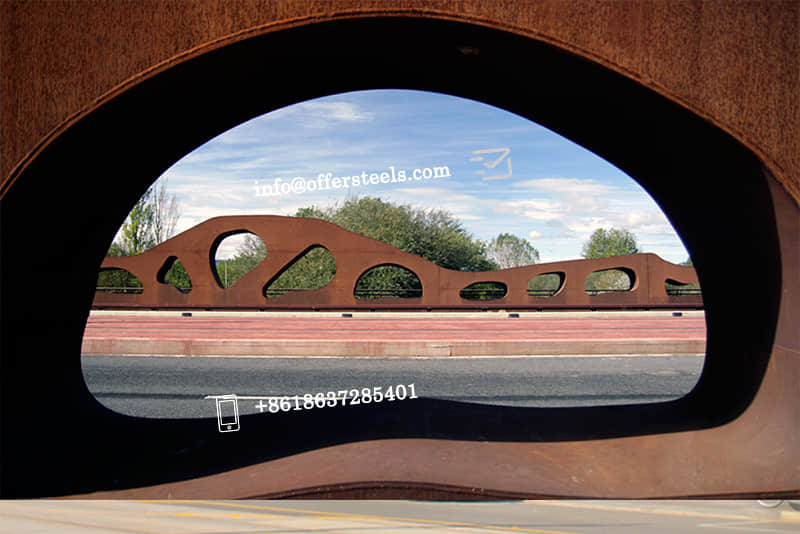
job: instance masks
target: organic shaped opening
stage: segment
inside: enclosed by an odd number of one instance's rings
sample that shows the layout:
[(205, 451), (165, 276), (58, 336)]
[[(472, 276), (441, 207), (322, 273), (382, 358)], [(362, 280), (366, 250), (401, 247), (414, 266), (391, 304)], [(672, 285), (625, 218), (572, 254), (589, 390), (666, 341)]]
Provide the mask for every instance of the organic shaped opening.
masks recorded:
[(699, 283), (682, 283), (668, 278), (665, 283), (665, 289), (668, 296), (694, 296), (702, 294)]
[(175, 256), (170, 256), (161, 267), (157, 274), (157, 279), (160, 283), (173, 286), (183, 293), (190, 293), (192, 289), (192, 283), (189, 275), (178, 258)]
[(119, 268), (100, 269), (96, 286), (96, 292), (101, 293), (126, 294), (141, 294), (143, 290), (142, 283), (137, 277), (127, 270)]
[(586, 294), (594, 295), (611, 292), (628, 291), (632, 289), (635, 278), (634, 272), (627, 269), (609, 269), (592, 272), (586, 279), (585, 286)]
[[(238, 404), (242, 414), (262, 414), (269, 399), (340, 390), (353, 384), (353, 377), (370, 375), (373, 385), (417, 384), (418, 395), (459, 402), (521, 407), (616, 405), (672, 400), (692, 390), (703, 367), (704, 318), (691, 298), (670, 300), (686, 311), (679, 324), (688, 339), (665, 346), (647, 342), (676, 327), (671, 314), (603, 314), (585, 318), (547, 310), (615, 308), (610, 298), (567, 295), (567, 272), (572, 286), (595, 269), (628, 269), (626, 259), (603, 259), (642, 251), (623, 228), (674, 263), (689, 257), (663, 214), (635, 181), (614, 166), (541, 126), (481, 103), (430, 92), (382, 90), (335, 94), (257, 117), (201, 147), (167, 172), (191, 218), (261, 213), (273, 221), (228, 223), (210, 238), (209, 262), (220, 287), (256, 288), (264, 297), (245, 304), (260, 309), (293, 309), (292, 326), (287, 329), (284, 314), (260, 313), (258, 328), (250, 330), (252, 358), (242, 367), (233, 356), (241, 355), (240, 343), (194, 344), (209, 357), (193, 359), (196, 376), (183, 373), (190, 366), (176, 358), (136, 357), (145, 350), (134, 347), (124, 360), (104, 355), (106, 341), (86, 343), (85, 379), (106, 406), (131, 415), (175, 418), (218, 417), (213, 395), (238, 391), (253, 397)], [(188, 338), (198, 334), (196, 319), (171, 318), (153, 311), (151, 338), (165, 327)], [(229, 309), (237, 304), (221, 290), (210, 291), (207, 301), (199, 288), (190, 294), (192, 309)], [(110, 330), (108, 322), (89, 322), (87, 339), (126, 334), (125, 317), (114, 318), (120, 327)], [(108, 373), (108, 365), (123, 365), (152, 385), (137, 391), (128, 373)], [(428, 274), (408, 253), (446, 270), (441, 280)], [(455, 144), (451, 141), (466, 131), (490, 131), (492, 137), (477, 136)], [(633, 289), (640, 283), (621, 274), (627, 283), (618, 286), (599, 283), (598, 289)], [(278, 251), (269, 238), (278, 231), (293, 239)], [(98, 307), (139, 300), (106, 295)], [(235, 339), (242, 331), (233, 317), (223, 339)], [(346, 319), (321, 317), (315, 310), (351, 312)], [(683, 282), (697, 280), (680, 270), (668, 274)], [(452, 314), (469, 309), (520, 313)], [(168, 254), (189, 262), (188, 253), (172, 247)], [(581, 258), (594, 262), (591, 268), (565, 262)], [(444, 165), (458, 171), (458, 178), (437, 172)], [(590, 253), (582, 257), (584, 242), (599, 241)], [(201, 283), (192, 261), (192, 282)], [(167, 347), (161, 357), (184, 349)], [(302, 355), (287, 366), (284, 358)], [(318, 219), (313, 222), (273, 216)], [(221, 183), (219, 170), (231, 181)], [(187, 378), (176, 383), (175, 372)], [(600, 220), (608, 227), (597, 233)]]
[(268, 298), (274, 298), (289, 293), (318, 289), (327, 285), (334, 277), (336, 273), (336, 264), (331, 252), (318, 244), (309, 248), (293, 260), (274, 278), (267, 285), (264, 290), (264, 295)]
[(507, 294), (507, 286), (500, 282), (478, 282), (470, 285), (460, 291), (459, 294), (461, 298), (469, 300), (490, 300), (502, 298)]
[(262, 239), (252, 233), (245, 230), (237, 230), (218, 236), (211, 249), (211, 260), (212, 268), (216, 281), (221, 288), (229, 288), (252, 270), (266, 258), (266, 247)]
[(550, 297), (556, 294), (562, 287), (565, 279), (565, 275), (562, 271), (555, 273), (547, 273), (538, 275), (529, 280), (527, 287), (527, 291), (528, 295), (538, 297)]
[(420, 280), (414, 272), (398, 265), (389, 264), (370, 268), (361, 275), (356, 284), (353, 295), (358, 299), (371, 299), (384, 297), (405, 298), (416, 298), (422, 296), (422, 285)]

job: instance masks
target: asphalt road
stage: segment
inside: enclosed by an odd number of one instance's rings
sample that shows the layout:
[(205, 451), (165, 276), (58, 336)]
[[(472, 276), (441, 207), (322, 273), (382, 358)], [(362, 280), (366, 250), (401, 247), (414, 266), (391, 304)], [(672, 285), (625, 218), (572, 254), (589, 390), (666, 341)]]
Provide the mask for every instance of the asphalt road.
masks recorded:
[(322, 393), (344, 389), (414, 384), (418, 396), (472, 402), (524, 406), (570, 406), (654, 402), (677, 398), (690, 391), (699, 378), (704, 356), (680, 356), (548, 357), (428, 358), (283, 358), (83, 356), (83, 372), (88, 387), (101, 403), (118, 412), (142, 417), (179, 418), (217, 417), (214, 396), (228, 394), (238, 395), (240, 414), (258, 413), (257, 405), (262, 398)]
[(135, 502), (102, 501), (12, 501), (0, 503), (0, 531), (31, 534), (58, 533), (111, 533), (172, 534), (201, 532), (206, 534), (279, 532), (284, 533), (317, 532), (340, 534), (359, 532), (396, 533), (456, 533), (523, 532), (545, 534), (645, 534), (785, 533), (798, 531), (798, 505), (787, 503), (779, 510), (766, 510), (753, 501), (621, 501), (561, 501), (474, 503), (388, 501), (249, 501)]

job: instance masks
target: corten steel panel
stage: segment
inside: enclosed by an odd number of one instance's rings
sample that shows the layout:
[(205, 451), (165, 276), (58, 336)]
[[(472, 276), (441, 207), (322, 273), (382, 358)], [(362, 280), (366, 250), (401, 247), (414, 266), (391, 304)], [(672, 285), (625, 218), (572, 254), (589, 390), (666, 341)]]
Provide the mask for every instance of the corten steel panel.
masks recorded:
[[(108, 308), (281, 308), (311, 309), (444, 308), (626, 308), (703, 307), (700, 296), (672, 297), (666, 294), (665, 281), (670, 280), (689, 284), (698, 282), (694, 268), (670, 264), (653, 254), (638, 254), (612, 258), (566, 261), (487, 272), (463, 272), (442, 268), (431, 262), (382, 242), (344, 230), (332, 223), (316, 219), (273, 216), (229, 216), (210, 219), (137, 256), (105, 257), (101, 269), (126, 269), (144, 284), (141, 294), (96, 293), (93, 306)], [(324, 287), (267, 298), (263, 290), (306, 251), (319, 245), (330, 251), (336, 264), (335, 277)], [(266, 259), (228, 289), (223, 288), (213, 267), (216, 248), (225, 237), (246, 231), (256, 234), (266, 245)], [(414, 272), (422, 284), (422, 296), (414, 298), (379, 298), (357, 299), (354, 292), (359, 278), (370, 269), (382, 265), (396, 265)], [(628, 273), (633, 283), (630, 290), (590, 295), (585, 291), (585, 280), (592, 272), (618, 268)], [(180, 259), (192, 282), (192, 292), (186, 293), (158, 280), (158, 275), (172, 258)], [(460, 291), (477, 282), (499, 282), (506, 285), (507, 293), (502, 298), (480, 301), (461, 298)], [(535, 275), (557, 272), (564, 279), (557, 293), (549, 297), (527, 295), (528, 283)]]
[[(0, 207), (2, 417), (0, 491), (6, 497), (69, 495), (205, 497), (311, 496), (560, 496), (635, 497), (797, 495), (800, 491), (800, 429), (796, 426), (800, 348), (798, 163), (798, 14), (797, 2), (553, 2), (527, 4), (402, 2), (399, 8), (376, 2), (329, 3), (144, 3), (2, 2), (2, 185)], [(634, 177), (658, 202), (684, 241), (695, 263), (706, 307), (708, 351), (701, 381), (687, 397), (670, 403), (569, 409), (506, 408), (421, 399), (392, 404), (243, 418), (241, 432), (220, 435), (208, 420), (158, 421), (125, 417), (103, 408), (86, 389), (80, 370), (81, 335), (92, 303), (97, 273), (109, 243), (134, 202), (166, 168), (206, 140), (247, 119), (288, 104), (334, 92), (384, 87), (432, 90), (480, 100), (525, 116), (588, 148)], [(736, 293), (743, 276), (759, 282), (756, 292)]]
[[(265, 32), (317, 22), (370, 15), (419, 16), (481, 24), (552, 43), (626, 75), (684, 105), (736, 137), (779, 172), (777, 179), (800, 200), (800, 135), (796, 126), (800, 120), (800, 66), (797, 59), (800, 54), (800, 4), (794, 0), (760, 0), (748, 2), (687, 0), (598, 1), (558, 0), (487, 2), (480, 0), (340, 0), (333, 2), (306, 0), (174, 0), (162, 2), (141, 2), (137, 0), (94, 0), (2, 1), (2, 43), (0, 59), (3, 82), (0, 113), (0, 131), (15, 133), (1, 137), (0, 176), (4, 181), (13, 176), (10, 172), (53, 134), (96, 105), (98, 98), (112, 95), (149, 74), (148, 69), (164, 69), (190, 56)], [(527, 66), (522, 63), (500, 80), (517, 82)], [(414, 35), (400, 36), (407, 43)]]

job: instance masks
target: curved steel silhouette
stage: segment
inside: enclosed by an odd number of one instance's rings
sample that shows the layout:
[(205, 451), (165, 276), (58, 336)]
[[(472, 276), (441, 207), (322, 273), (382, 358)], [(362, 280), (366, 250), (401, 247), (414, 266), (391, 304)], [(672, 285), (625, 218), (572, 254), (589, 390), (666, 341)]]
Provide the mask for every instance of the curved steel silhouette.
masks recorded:
[[(141, 294), (96, 293), (93, 306), (108, 308), (168, 308), (347, 309), (411, 308), (434, 309), (484, 308), (559, 308), (582, 309), (605, 308), (702, 308), (702, 298), (696, 295), (669, 296), (664, 288), (667, 280), (687, 284), (699, 282), (694, 269), (669, 263), (653, 254), (638, 254), (609, 258), (555, 262), (487, 272), (464, 272), (445, 269), (415, 255), (401, 251), (390, 245), (349, 231), (323, 220), (263, 215), (259, 216), (229, 216), (210, 219), (137, 256), (104, 258), (102, 269), (124, 269), (135, 275), (144, 285)], [(323, 288), (293, 292), (271, 298), (265, 297), (265, 290), (286, 268), (306, 251), (313, 246), (322, 246), (331, 252), (336, 263), (336, 275)], [(266, 259), (229, 288), (223, 288), (217, 276), (214, 261), (217, 246), (226, 237), (245, 231), (255, 234), (266, 244)], [(354, 293), (358, 279), (371, 268), (388, 264), (400, 266), (416, 274), (422, 284), (421, 297), (357, 299)], [(630, 273), (633, 283), (630, 290), (589, 295), (585, 290), (585, 279), (593, 272), (608, 269), (619, 269)], [(462, 290), (477, 282), (500, 282), (507, 287), (506, 296), (482, 301), (469, 300), (458, 295)], [(179, 259), (192, 280), (192, 292), (184, 293), (158, 279), (175, 258)], [(562, 281), (557, 292), (549, 297), (528, 295), (528, 281), (538, 274), (558, 273)]]

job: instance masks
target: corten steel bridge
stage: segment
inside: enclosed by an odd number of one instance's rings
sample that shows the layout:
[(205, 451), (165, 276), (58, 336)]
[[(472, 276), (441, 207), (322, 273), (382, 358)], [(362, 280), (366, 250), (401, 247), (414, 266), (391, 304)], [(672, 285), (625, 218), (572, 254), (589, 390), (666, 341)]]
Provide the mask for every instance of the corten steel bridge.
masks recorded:
[[(210, 219), (137, 256), (105, 258), (100, 270), (124, 269), (137, 277), (144, 284), (140, 294), (108, 293), (98, 292), (93, 300), (95, 308), (166, 309), (170, 308), (233, 309), (240, 308), (273, 309), (612, 309), (702, 308), (702, 298), (698, 295), (672, 296), (667, 294), (665, 283), (690, 284), (699, 282), (694, 269), (669, 263), (653, 254), (639, 254), (610, 258), (556, 262), (487, 272), (465, 272), (446, 269), (420, 257), (400, 250), (386, 243), (354, 233), (324, 220), (275, 216), (229, 216)], [(323, 247), (331, 253), (336, 265), (335, 277), (324, 287), (268, 297), (271, 283), (313, 247)], [(216, 250), (224, 238), (245, 232), (257, 235), (266, 245), (267, 255), (264, 261), (226, 290), (220, 280), (215, 264)], [(398, 266), (413, 272), (422, 284), (421, 295), (414, 297), (357, 298), (357, 282), (370, 269), (386, 265)], [(592, 272), (613, 269), (626, 273), (632, 285), (629, 290), (589, 294), (585, 289), (585, 280)], [(505, 295), (489, 300), (476, 300), (462, 297), (462, 292), (480, 282), (493, 282), (505, 288)], [(536, 276), (549, 274), (558, 277), (558, 287), (552, 296), (529, 295), (527, 289), (529, 280)], [(191, 292), (184, 292), (166, 283), (165, 275), (176, 260), (180, 260), (192, 282)]]
[[(791, 0), (632, 2), (564, 0), (494, 3), (480, 0), (314, 1), (73, 2), (0, 2), (0, 149), (0, 328), (0, 494), (5, 497), (72, 495), (191, 498), (308, 497), (518, 498), (543, 496), (621, 498), (800, 496), (800, 328), (800, 3)], [(90, 396), (81, 373), (81, 339), (94, 297), (97, 273), (117, 229), (142, 193), (175, 161), (223, 131), (268, 111), (312, 98), (352, 90), (389, 87), (438, 91), (495, 105), (541, 124), (592, 151), (632, 176), (653, 196), (686, 244), (702, 287), (708, 338), (704, 369), (696, 388), (682, 399), (656, 404), (556, 409), (476, 405), (430, 399), (242, 418), (240, 432), (220, 434), (212, 420), (142, 420), (111, 412)], [(743, 276), (759, 282), (759, 291), (743, 294), (731, 290)], [(43, 280), (59, 280), (55, 294)]]

